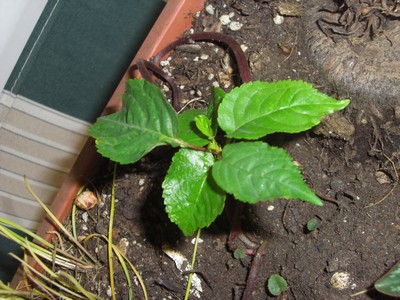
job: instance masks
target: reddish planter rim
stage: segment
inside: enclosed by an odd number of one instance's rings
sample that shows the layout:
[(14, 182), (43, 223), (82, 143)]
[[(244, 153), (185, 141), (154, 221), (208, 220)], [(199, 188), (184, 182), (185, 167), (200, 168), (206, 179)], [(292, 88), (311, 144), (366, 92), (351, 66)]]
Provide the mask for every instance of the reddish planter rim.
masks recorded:
[[(163, 10), (134, 58), (103, 111), (102, 115), (108, 114), (119, 110), (121, 103), (121, 97), (125, 90), (125, 82), (131, 77), (128, 72), (130, 68), (139, 58), (144, 59), (148, 59), (155, 54), (169, 43), (173, 41), (191, 27), (192, 19), (193, 15), (204, 7), (205, 0), (168, 0)], [(97, 152), (93, 139), (89, 138), (86, 143), (55, 197), (50, 207), (51, 211), (63, 223), (70, 213), (75, 197), (81, 186), (87, 183), (87, 179), (94, 175), (98, 168), (102, 159)], [(38, 230), (37, 234), (49, 242), (53, 235), (46, 232), (55, 230), (55, 226), (45, 217)], [(11, 285), (15, 288), (23, 277), (20, 268), (12, 280)]]

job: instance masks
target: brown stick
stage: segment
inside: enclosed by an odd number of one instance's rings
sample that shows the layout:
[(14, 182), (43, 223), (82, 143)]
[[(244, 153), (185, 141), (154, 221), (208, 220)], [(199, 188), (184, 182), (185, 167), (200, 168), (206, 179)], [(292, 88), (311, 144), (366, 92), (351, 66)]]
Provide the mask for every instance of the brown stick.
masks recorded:
[(263, 241), (260, 246), (257, 250), (252, 262), (247, 281), (247, 284), (243, 294), (243, 300), (251, 300), (254, 289), (258, 275), (262, 259), (263, 256), (266, 250), (267, 244), (267, 242)]
[(139, 59), (136, 64), (132, 66), (132, 71), (138, 69), (144, 79), (150, 82), (153, 82), (152, 75), (149, 70), (153, 72), (160, 78), (169, 84), (172, 90), (172, 98), (171, 103), (173, 107), (176, 111), (180, 111), (180, 92), (172, 77), (170, 76), (155, 64), (151, 62), (145, 60)]
[(235, 58), (239, 71), (240, 76), (243, 83), (250, 82), (252, 78), (250, 70), (247, 59), (238, 42), (234, 39), (225, 34), (214, 32), (204, 32), (202, 33), (197, 33), (178, 39), (164, 48), (154, 57), (152, 61), (156, 64), (168, 53), (176, 48), (177, 46), (185, 44), (193, 43), (193, 41), (208, 41), (220, 43), (224, 44), (230, 48)]

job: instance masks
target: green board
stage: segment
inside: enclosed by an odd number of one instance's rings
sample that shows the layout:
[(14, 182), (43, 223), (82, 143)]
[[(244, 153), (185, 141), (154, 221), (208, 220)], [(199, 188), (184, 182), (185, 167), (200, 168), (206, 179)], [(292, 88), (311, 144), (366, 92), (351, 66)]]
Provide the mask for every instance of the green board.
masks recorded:
[(98, 117), (151, 28), (166, 3), (161, 0), (49, 0), (42, 15), (6, 85), (5, 89), (77, 118), (87, 121), (92, 122)]

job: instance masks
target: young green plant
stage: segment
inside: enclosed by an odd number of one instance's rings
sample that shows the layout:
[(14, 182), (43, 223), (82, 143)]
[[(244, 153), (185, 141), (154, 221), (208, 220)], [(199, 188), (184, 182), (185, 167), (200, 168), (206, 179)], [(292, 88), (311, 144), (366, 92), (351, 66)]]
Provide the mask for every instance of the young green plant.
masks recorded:
[[(227, 93), (218, 88), (214, 90), (214, 95), (207, 109), (192, 109), (178, 115), (155, 84), (139, 79), (129, 79), (126, 84), (126, 91), (122, 98), (122, 107), (119, 112), (99, 118), (90, 128), (89, 134), (95, 138), (98, 151), (104, 156), (122, 164), (135, 163), (157, 146), (168, 145), (179, 148), (173, 157), (171, 165), (162, 185), (164, 202), (170, 220), (177, 224), (186, 236), (192, 235), (197, 229), (209, 226), (223, 210), (227, 193), (242, 202), (254, 204), (260, 201), (272, 201), (278, 198), (303, 200), (315, 205), (322, 205), (321, 201), (304, 182), (298, 169), (284, 149), (272, 146), (260, 139), (275, 132), (294, 133), (305, 131), (318, 124), (323, 116), (344, 108), (348, 105), (349, 100), (337, 100), (318, 92), (310, 84), (300, 81), (287, 80), (275, 82), (247, 82)], [(219, 139), (220, 131), (224, 137)]]

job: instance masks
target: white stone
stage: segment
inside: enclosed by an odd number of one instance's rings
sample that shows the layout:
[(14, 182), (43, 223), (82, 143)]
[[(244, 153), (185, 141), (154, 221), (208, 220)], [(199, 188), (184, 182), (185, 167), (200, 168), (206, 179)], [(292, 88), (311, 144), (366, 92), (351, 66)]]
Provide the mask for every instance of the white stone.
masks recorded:
[(210, 15), (214, 15), (215, 11), (215, 9), (213, 5), (210, 4), (205, 7), (205, 11)]
[(231, 21), (229, 15), (221, 15), (219, 19), (222, 25), (228, 25)]
[(337, 272), (333, 274), (330, 281), (331, 281), (331, 284), (335, 289), (342, 290), (350, 287), (351, 282), (350, 281), (350, 274), (346, 272)]
[(229, 25), (229, 29), (233, 31), (237, 31), (241, 29), (243, 25), (242, 23), (234, 21), (235, 22), (231, 22)]
[(165, 67), (165, 66), (169, 66), (170, 64), (171, 63), (167, 60), (163, 60), (161, 61), (160, 62), (160, 66)]
[(273, 18), (274, 23), (278, 25), (282, 24), (284, 21), (284, 17), (278, 14)]

